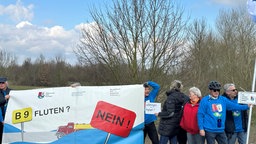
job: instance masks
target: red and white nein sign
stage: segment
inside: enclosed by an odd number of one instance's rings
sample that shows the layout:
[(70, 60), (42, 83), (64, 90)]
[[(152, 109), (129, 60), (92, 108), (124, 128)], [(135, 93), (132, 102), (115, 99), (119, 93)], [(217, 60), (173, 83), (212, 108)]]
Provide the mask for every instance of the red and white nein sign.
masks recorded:
[(133, 127), (134, 122), (136, 117), (136, 113), (134, 112), (118, 106), (102, 101), (99, 101), (96, 107), (90, 123), (92, 127), (97, 128), (99, 129), (115, 135), (123, 137), (127, 137)]

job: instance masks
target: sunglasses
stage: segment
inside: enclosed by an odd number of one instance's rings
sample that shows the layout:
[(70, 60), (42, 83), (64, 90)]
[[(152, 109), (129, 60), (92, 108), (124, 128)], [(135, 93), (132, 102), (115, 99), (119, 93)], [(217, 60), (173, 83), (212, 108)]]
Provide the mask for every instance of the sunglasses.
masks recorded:
[(209, 89), (215, 92), (217, 91), (220, 92), (220, 89)]
[(0, 82), (0, 84), (4, 84), (6, 82)]
[(229, 90), (234, 92), (238, 90), (236, 89), (232, 89), (234, 90)]

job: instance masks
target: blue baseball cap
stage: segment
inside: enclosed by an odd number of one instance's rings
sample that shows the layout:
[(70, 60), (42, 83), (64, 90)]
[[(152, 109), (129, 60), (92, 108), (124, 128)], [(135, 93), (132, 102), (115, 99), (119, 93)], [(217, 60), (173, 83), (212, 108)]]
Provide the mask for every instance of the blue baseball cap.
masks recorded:
[(5, 77), (0, 77), (0, 82), (6, 82), (7, 80), (7, 78)]

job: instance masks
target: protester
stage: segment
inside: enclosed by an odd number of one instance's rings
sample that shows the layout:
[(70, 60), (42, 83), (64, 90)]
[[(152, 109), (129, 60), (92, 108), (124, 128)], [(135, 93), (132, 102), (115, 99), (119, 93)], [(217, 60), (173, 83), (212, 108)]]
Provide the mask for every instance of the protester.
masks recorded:
[[(228, 142), (228, 144), (235, 144), (237, 139), (239, 144), (244, 144), (246, 143), (247, 133), (246, 134), (247, 129), (248, 119), (248, 115), (247, 110), (242, 110), (231, 111), (227, 110), (226, 112), (225, 131), (227, 136)], [(236, 85), (232, 83), (228, 83), (224, 85), (224, 91), (223, 96), (224, 96), (229, 100), (234, 103), (238, 103), (238, 95), (237, 97), (238, 92), (235, 86)]]
[[(157, 116), (161, 118), (160, 121), (159, 128), (160, 140), (160, 144), (167, 144), (169, 140), (171, 144), (176, 144), (177, 142), (177, 135), (179, 132), (181, 128), (179, 125), (181, 117), (182, 117), (182, 110), (183, 106), (187, 101), (189, 98), (185, 94), (181, 92), (181, 90), (183, 87), (182, 83), (178, 80), (175, 80), (171, 83), (170, 90), (166, 92), (167, 98), (164, 103), (163, 106), (162, 111), (158, 113), (156, 113)], [(186, 139), (186, 136), (183, 138)]]
[(219, 82), (215, 81), (211, 81), (208, 85), (209, 90), (209, 94), (210, 95), (204, 96), (200, 102), (197, 118), (198, 116), (198, 125), (200, 130), (200, 134), (201, 136), (205, 136), (207, 143), (208, 144), (215, 144), (215, 140), (220, 144), (226, 144), (228, 143), (226, 135), (224, 131), (225, 127), (226, 114), (226, 110), (233, 110), (231, 111), (238, 110), (246, 110), (249, 108), (248, 105), (240, 105), (236, 103), (231, 102), (226, 98), (224, 96), (220, 96), (220, 92), (221, 86)]
[(187, 140), (188, 144), (204, 144), (204, 137), (199, 134), (199, 130), (197, 122), (197, 114), (199, 105), (201, 98), (201, 92), (199, 88), (195, 87), (191, 87), (189, 90), (189, 95), (190, 101), (189, 101), (184, 105), (182, 119), (181, 117), (180, 125), (187, 133)]
[[(154, 114), (145, 114), (145, 125), (143, 130), (144, 132), (144, 142), (147, 135), (148, 135), (153, 144), (159, 144), (159, 140), (157, 130), (154, 122), (158, 119), (157, 118)], [(152, 81), (147, 81), (149, 82), (144, 83), (145, 93), (145, 103), (151, 103), (155, 101), (155, 99), (157, 96), (160, 89), (160, 86), (156, 83)], [(150, 88), (151, 86), (152, 90)]]
[(0, 123), (0, 128), (1, 134), (0, 134), (1, 136), (0, 137), (2, 139), (0, 139), (2, 143), (3, 127), (4, 121), (6, 109), (7, 107), (8, 101), (10, 97), (9, 93), (11, 89), (8, 86), (7, 78), (3, 77), (0, 77), (0, 106), (1, 112), (0, 119), (2, 123)]

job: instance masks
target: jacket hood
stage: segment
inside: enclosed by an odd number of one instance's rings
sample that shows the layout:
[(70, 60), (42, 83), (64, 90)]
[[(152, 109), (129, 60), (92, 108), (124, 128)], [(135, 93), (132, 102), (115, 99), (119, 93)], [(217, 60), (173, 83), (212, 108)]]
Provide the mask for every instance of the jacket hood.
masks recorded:
[(175, 89), (171, 89), (167, 91), (166, 92), (166, 96), (169, 96), (171, 93), (176, 92), (181, 92), (179, 90)]

